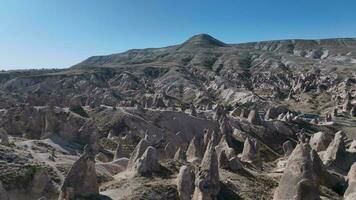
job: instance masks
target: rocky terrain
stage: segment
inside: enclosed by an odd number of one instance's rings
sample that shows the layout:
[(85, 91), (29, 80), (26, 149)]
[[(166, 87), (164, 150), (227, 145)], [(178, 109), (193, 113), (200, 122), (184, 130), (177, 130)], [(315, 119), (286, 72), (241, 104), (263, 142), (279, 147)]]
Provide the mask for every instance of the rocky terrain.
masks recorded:
[(53, 200), (91, 199), (136, 200), (176, 200), (271, 199), (277, 200), (356, 199), (356, 39), (347, 38), (312, 40), (288, 40), (257, 42), (241, 44), (227, 44), (205, 34), (194, 36), (181, 44), (162, 48), (136, 49), (121, 53), (103, 56), (93, 56), (76, 65), (66, 69), (0, 71), (0, 200)]

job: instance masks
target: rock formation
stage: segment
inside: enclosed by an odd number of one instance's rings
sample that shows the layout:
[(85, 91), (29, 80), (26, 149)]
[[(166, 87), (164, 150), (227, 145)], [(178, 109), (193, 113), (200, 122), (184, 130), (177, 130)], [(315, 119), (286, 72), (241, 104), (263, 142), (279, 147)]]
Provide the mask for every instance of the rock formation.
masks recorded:
[(145, 137), (138, 143), (131, 155), (130, 158), (128, 165), (128, 169), (129, 168), (133, 167), (135, 163), (142, 155), (150, 145), (150, 144), (147, 138)]
[(250, 163), (254, 164), (259, 167), (261, 167), (262, 163), (261, 163), (262, 161), (260, 157), (260, 148), (258, 140), (249, 138), (246, 138), (246, 139), (244, 143), (243, 151), (240, 156), (241, 157), (241, 161)]
[(242, 169), (242, 165), (238, 158), (235, 156), (234, 156), (230, 158), (226, 155), (225, 150), (222, 150), (218, 157), (219, 167), (219, 168), (228, 170), (232, 171), (236, 171), (240, 169)]
[(348, 186), (344, 194), (344, 196), (345, 200), (350, 200), (354, 199), (355, 196), (356, 198), (356, 161), (351, 167), (349, 171), (347, 176)]
[(205, 152), (204, 157), (199, 168), (197, 174), (196, 172), (195, 184), (195, 188), (192, 200), (215, 200), (220, 190), (219, 168), (218, 163), (218, 158), (214, 148), (212, 144), (210, 143), (207, 148)]
[(212, 136), (212, 132), (207, 129), (205, 129), (204, 132), (204, 142), (205, 148), (207, 146), (210, 141)]
[(345, 142), (344, 144), (345, 137), (346, 137), (344, 132), (340, 131), (339, 131), (335, 134), (334, 138), (326, 150), (325, 154), (323, 155), (323, 159), (324, 163), (329, 163), (338, 160), (342, 155), (345, 151)]
[(88, 146), (86, 146), (85, 152), (73, 165), (69, 171), (65, 178), (62, 186), (60, 192), (59, 200), (68, 200), (84, 198), (88, 198), (99, 194), (99, 187), (97, 181), (95, 165), (95, 152)]
[(186, 161), (186, 155), (184, 151), (183, 152), (182, 147), (179, 147), (174, 156), (174, 160), (179, 161)]
[(227, 142), (230, 145), (228, 146), (232, 146), (232, 136), (233, 130), (231, 125), (230, 124), (228, 119), (227, 118), (223, 118), (225, 119), (222, 119), (222, 121), (220, 125), (220, 131), (223, 137), (224, 135)]
[(332, 136), (326, 133), (322, 132), (318, 132), (314, 134), (313, 134), (311, 138), (310, 139), (309, 144), (311, 145), (312, 149), (316, 150), (318, 152), (326, 150), (328, 146), (332, 140), (333, 139)]
[(193, 167), (185, 165), (180, 168), (179, 173), (177, 177), (177, 188), (180, 200), (191, 200), (194, 190), (195, 176)]
[(157, 152), (155, 148), (151, 146), (149, 146), (145, 151), (141, 157), (141, 158), (138, 159), (135, 164), (135, 171), (140, 175), (145, 176), (149, 176), (156, 172), (158, 172), (160, 169), (160, 165), (158, 161), (158, 157)]
[(196, 135), (191, 141), (186, 152), (187, 161), (190, 162), (200, 161), (203, 157), (204, 151), (204, 146), (203, 137), (200, 135)]
[(318, 182), (316, 179), (315, 171), (313, 169), (313, 163), (311, 157), (311, 148), (309, 144), (303, 143), (299, 143), (294, 150), (290, 156), (283, 174), (279, 182), (278, 188), (276, 190), (274, 194), (274, 200), (314, 200), (319, 199), (319, 187)]

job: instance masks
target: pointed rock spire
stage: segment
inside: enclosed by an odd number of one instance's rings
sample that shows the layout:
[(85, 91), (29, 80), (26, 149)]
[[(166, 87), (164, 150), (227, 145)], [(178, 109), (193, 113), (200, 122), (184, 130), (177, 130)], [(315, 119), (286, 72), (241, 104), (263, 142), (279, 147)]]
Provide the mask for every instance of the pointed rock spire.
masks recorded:
[(137, 173), (143, 176), (149, 176), (153, 174), (154, 172), (158, 172), (160, 169), (160, 165), (158, 161), (158, 157), (157, 152), (155, 148), (151, 146), (149, 146), (143, 154), (140, 159), (137, 160), (135, 164), (135, 169)]
[(183, 152), (182, 147), (178, 148), (178, 149), (174, 156), (174, 160), (179, 161), (186, 161), (186, 155), (184, 151)]
[(220, 131), (223, 136), (225, 136), (225, 138), (227, 142), (230, 145), (228, 146), (232, 146), (232, 139), (233, 129), (228, 119), (229, 118), (224, 118), (220, 124)]
[(226, 169), (228, 169), (229, 165), (229, 160), (226, 155), (224, 150), (220, 152), (218, 159), (219, 164), (219, 168)]
[(310, 139), (309, 144), (311, 145), (312, 149), (316, 150), (318, 152), (326, 150), (328, 146), (332, 140), (333, 139), (332, 136), (323, 132), (318, 132), (314, 134), (313, 134), (311, 138)]
[(313, 163), (311, 157), (311, 152), (312, 150), (308, 143), (299, 143), (293, 151), (289, 158), (283, 174), (279, 182), (278, 188), (276, 190), (274, 194), (274, 200), (296, 200), (294, 199), (303, 200), (312, 200), (319, 199), (319, 187), (315, 172), (313, 167)]
[(327, 148), (325, 153), (323, 157), (324, 159), (323, 158), (324, 163), (329, 163), (335, 161), (340, 158), (345, 151), (346, 150), (344, 141), (346, 136), (344, 132), (340, 131), (339, 131), (335, 134), (334, 138)]
[(139, 142), (135, 148), (132, 153), (128, 164), (128, 168), (129, 168), (133, 167), (135, 163), (142, 155), (145, 151), (150, 145), (150, 144), (147, 138), (145, 137)]
[(179, 173), (177, 177), (177, 187), (179, 198), (181, 200), (191, 200), (192, 194), (193, 196), (194, 188), (195, 176), (193, 167), (185, 165), (180, 168)]
[(241, 161), (250, 163), (254, 164), (259, 167), (263, 167), (261, 166), (262, 162), (260, 156), (260, 146), (258, 140), (254, 139), (246, 138), (243, 149), (243, 151), (241, 154)]
[(220, 142), (220, 138), (221, 138), (219, 134), (215, 131), (213, 131), (211, 137), (211, 141), (213, 146), (215, 146)]
[(207, 148), (205, 152), (204, 157), (198, 171), (196, 175), (195, 184), (195, 189), (192, 200), (211, 200), (216, 199), (218, 194), (220, 190), (220, 184), (219, 173), (218, 158), (215, 149), (211, 143), (210, 143)]
[(350, 200), (355, 199), (356, 195), (356, 162), (354, 162), (349, 171), (347, 176), (348, 186), (348, 187), (345, 192), (344, 195), (345, 200)]
[(99, 194), (99, 187), (97, 182), (95, 164), (95, 154), (93, 150), (88, 146), (86, 146), (84, 154), (74, 163), (65, 178), (62, 186), (60, 192), (59, 200), (68, 200), (87, 197)]
[(175, 145), (171, 142), (168, 142), (164, 148), (164, 153), (165, 151), (166, 158), (169, 158), (170, 159), (174, 157), (177, 150)]
[(202, 159), (204, 151), (204, 144), (203, 139), (201, 135), (196, 135), (191, 141), (189, 145), (186, 153), (187, 161), (190, 162), (200, 161)]

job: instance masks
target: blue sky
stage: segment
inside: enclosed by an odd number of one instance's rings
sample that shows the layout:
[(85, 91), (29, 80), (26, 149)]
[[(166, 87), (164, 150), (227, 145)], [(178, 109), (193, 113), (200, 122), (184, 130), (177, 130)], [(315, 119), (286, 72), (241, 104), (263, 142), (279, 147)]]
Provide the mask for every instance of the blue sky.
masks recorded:
[(278, 39), (305, 38), (356, 37), (356, 0), (261, 0), (128, 0), (0, 0), (0, 69), (45, 68), (61, 68), (71, 66), (92, 55), (100, 55), (120, 52), (134, 48), (160, 47), (180, 43), (187, 39), (194, 34), (207, 33), (225, 42), (230, 43)]

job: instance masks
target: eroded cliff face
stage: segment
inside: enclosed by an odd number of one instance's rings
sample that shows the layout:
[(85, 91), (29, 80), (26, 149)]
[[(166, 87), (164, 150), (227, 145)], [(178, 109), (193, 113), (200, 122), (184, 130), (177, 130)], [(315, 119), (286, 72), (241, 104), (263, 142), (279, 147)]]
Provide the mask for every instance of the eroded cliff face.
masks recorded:
[[(355, 141), (356, 122), (354, 117), (356, 90), (356, 39), (290, 40), (235, 44), (227, 44), (205, 34), (192, 37), (182, 44), (162, 48), (135, 50), (104, 56), (94, 56), (68, 69), (58, 70), (36, 70), (0, 72), (0, 197), (12, 199), (59, 199), (87, 198), (108, 199), (259, 199), (310, 198), (338, 199), (343, 196), (352, 197), (352, 192), (343, 193), (352, 180), (345, 178), (356, 160)], [(286, 188), (293, 193), (285, 193)], [(91, 150), (84, 151), (85, 146)]]

